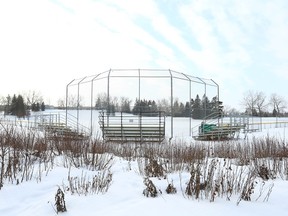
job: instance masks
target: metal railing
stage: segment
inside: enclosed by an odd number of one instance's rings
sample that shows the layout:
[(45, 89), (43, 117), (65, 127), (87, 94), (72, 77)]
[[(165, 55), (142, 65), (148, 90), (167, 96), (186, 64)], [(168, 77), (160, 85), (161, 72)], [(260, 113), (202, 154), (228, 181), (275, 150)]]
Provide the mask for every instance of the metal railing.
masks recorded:
[(238, 115), (240, 116), (231, 116), (223, 118), (221, 115), (220, 117), (218, 112), (216, 112), (211, 114), (204, 119), (203, 120), (200, 125), (194, 126), (192, 129), (192, 136), (196, 139), (217, 139), (234, 138), (237, 134), (239, 137), (239, 133), (241, 129), (246, 129), (249, 124), (249, 118), (246, 116)]
[(90, 129), (87, 127), (78, 123), (76, 117), (72, 116), (74, 115), (69, 114), (66, 122), (66, 117), (64, 113), (58, 112), (54, 112), (52, 113), (42, 113), (36, 114), (23, 118), (19, 118), (15, 116), (7, 115), (0, 115), (0, 122), (2, 125), (11, 126), (17, 126), (24, 127), (29, 129), (44, 130), (46, 126), (47, 127), (51, 126), (64, 128), (68, 128), (78, 133), (85, 134), (85, 136), (89, 136), (90, 134)]

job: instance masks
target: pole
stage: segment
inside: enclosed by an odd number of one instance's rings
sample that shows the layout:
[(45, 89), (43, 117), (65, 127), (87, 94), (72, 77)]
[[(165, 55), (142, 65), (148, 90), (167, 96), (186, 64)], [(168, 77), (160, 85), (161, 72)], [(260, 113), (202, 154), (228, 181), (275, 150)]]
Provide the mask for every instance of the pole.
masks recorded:
[(192, 87), (191, 89), (191, 80), (186, 74), (182, 73), (182, 75), (184, 75), (189, 81), (189, 136), (192, 136), (192, 120), (191, 122), (192, 118), (191, 107), (192, 106), (191, 101), (192, 100), (191, 91)]
[(66, 89), (66, 108), (65, 123), (66, 128), (67, 126), (68, 112), (68, 89), (70, 84), (74, 82), (75, 79), (74, 79), (69, 83), (67, 84)]
[(109, 121), (110, 109), (110, 78), (111, 68), (108, 73), (107, 82), (108, 82), (107, 85), (107, 111), (106, 109), (107, 117), (107, 125), (109, 125)]
[(91, 96), (90, 100), (91, 98), (90, 111), (91, 109), (90, 118), (90, 135), (92, 136), (93, 120), (93, 111), (94, 103), (93, 105), (94, 91), (94, 82), (95, 80), (100, 74), (96, 75), (91, 81)]
[(80, 96), (79, 98), (80, 92), (80, 83), (87, 77), (82, 78), (78, 83), (77, 86), (78, 89), (77, 90), (77, 133), (79, 129), (79, 114), (80, 100)]
[(94, 107), (93, 102), (94, 93), (93, 95), (94, 90), (94, 84), (93, 86), (94, 77), (91, 81), (91, 91), (90, 98), (91, 96), (90, 101), (91, 99), (90, 108), (90, 136), (92, 136), (92, 126), (93, 122), (92, 124), (93, 120), (92, 120), (93, 118), (93, 105)]
[(138, 69), (138, 99), (140, 102), (141, 92), (141, 80), (140, 69)]
[(170, 104), (171, 108), (171, 135), (169, 139), (169, 141), (171, 141), (173, 137), (174, 134), (172, 133), (174, 133), (173, 128), (174, 125), (173, 124), (174, 109), (173, 107), (173, 76), (171, 71), (169, 68), (170, 77), (170, 81), (171, 87), (170, 85), (171, 95), (171, 106)]
[[(220, 99), (219, 96), (220, 98), (219, 93), (219, 86), (212, 78), (211, 80), (217, 87), (217, 102), (218, 100), (217, 105), (217, 110), (219, 110), (219, 105), (220, 107), (219, 103)], [(218, 120), (218, 127), (219, 125), (220, 121), (219, 123), (219, 117)]]

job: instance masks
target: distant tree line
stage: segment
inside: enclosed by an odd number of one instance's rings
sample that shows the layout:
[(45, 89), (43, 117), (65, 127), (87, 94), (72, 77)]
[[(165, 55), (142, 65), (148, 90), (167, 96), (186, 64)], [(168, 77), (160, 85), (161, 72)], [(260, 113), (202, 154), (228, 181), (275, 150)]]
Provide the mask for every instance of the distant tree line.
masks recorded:
[(206, 96), (204, 94), (201, 100), (198, 94), (196, 97), (194, 101), (192, 98), (192, 118), (195, 119), (203, 119), (207, 117), (215, 118), (223, 115), (223, 108), (222, 103), (221, 101), (219, 105), (219, 101), (216, 95), (211, 100)]
[(144, 99), (142, 100), (136, 99), (134, 106), (132, 110), (132, 112), (134, 115), (141, 114), (145, 115), (145, 113), (150, 113), (147, 115), (151, 115), (151, 113), (155, 113), (159, 111), (157, 107), (156, 102), (153, 100), (148, 100)]
[[(287, 107), (287, 103), (284, 98), (276, 94), (272, 94), (269, 98), (262, 92), (256, 92), (250, 90), (244, 94), (242, 102), (240, 98), (239, 102), (245, 110), (241, 112), (228, 106), (223, 107), (222, 104), (220, 106), (217, 96), (216, 96), (211, 99), (204, 95), (201, 97), (198, 95), (190, 101), (182, 102), (178, 99), (174, 97), (172, 105), (170, 99), (161, 99), (156, 101), (147, 99), (137, 99), (133, 102), (128, 97), (122, 97), (118, 98), (113, 96), (109, 96), (109, 105), (108, 102), (107, 94), (103, 93), (97, 95), (95, 99), (95, 109), (100, 110), (106, 110), (111, 113), (119, 112), (123, 112), (136, 114), (140, 112), (147, 112), (164, 111), (169, 116), (173, 115), (175, 117), (191, 117), (194, 119), (202, 119), (208, 116), (212, 116), (217, 117), (217, 113), (223, 115), (236, 115), (241, 114), (265, 117), (275, 117), (288, 116), (288, 113), (284, 111)], [(68, 107), (73, 108), (84, 108), (80, 106), (81, 100), (75, 100), (76, 97), (68, 97)], [(61, 106), (64, 106), (64, 101)]]
[(212, 118), (215, 118), (222, 114), (222, 105), (219, 105), (219, 102), (216, 96), (211, 99), (211, 100), (204, 94), (201, 99), (197, 93), (195, 99), (191, 99), (190, 103), (186, 101), (185, 105), (177, 100), (175, 101), (173, 105), (173, 109), (174, 113), (173, 116), (178, 117), (191, 117), (194, 119), (203, 119), (209, 116)]
[(161, 111), (165, 111), (166, 115), (172, 115), (173, 110), (173, 117), (191, 117), (195, 119), (202, 119), (209, 115), (218, 111), (218, 102), (217, 97), (213, 97), (211, 101), (204, 95), (201, 100), (198, 94), (196, 98), (186, 102), (185, 103), (181, 102), (177, 99), (174, 100), (171, 110), (171, 101), (164, 99), (157, 101), (145, 99), (136, 99), (133, 106), (131, 106), (132, 101), (127, 98), (123, 97), (119, 100), (115, 97), (112, 97), (108, 105), (108, 100), (106, 94), (99, 94), (96, 99), (95, 108), (97, 110), (105, 110), (110, 113), (123, 112), (135, 114)]
[(110, 113), (120, 112), (131, 113), (131, 105), (132, 101), (129, 98), (125, 97), (120, 97), (120, 99), (119, 99), (116, 97), (111, 97), (108, 104), (108, 102), (107, 95), (103, 93), (104, 94), (98, 94), (97, 99), (96, 97), (95, 109), (98, 110), (105, 110)]
[(24, 98), (21, 94), (17, 95), (17, 97), (15, 93), (12, 97), (9, 95), (6, 97), (2, 97), (1, 100), (1, 107), (4, 112), (5, 115), (13, 115), (19, 117), (24, 117), (30, 114), (30, 111), (38, 112), (39, 111), (44, 111), (45, 109), (45, 104), (44, 102), (39, 100), (35, 100), (35, 96), (34, 98), (28, 97), (26, 94), (26, 101)]
[(282, 97), (281, 96), (274, 93), (270, 95), (271, 96), (267, 98), (267, 97), (263, 92), (259, 91), (254, 91), (250, 90), (246, 92), (245, 92), (242, 100), (241, 103), (245, 110), (245, 114), (254, 116), (265, 117), (278, 117), (287, 116), (287, 113), (285, 113), (285, 109), (287, 108), (287, 101)]

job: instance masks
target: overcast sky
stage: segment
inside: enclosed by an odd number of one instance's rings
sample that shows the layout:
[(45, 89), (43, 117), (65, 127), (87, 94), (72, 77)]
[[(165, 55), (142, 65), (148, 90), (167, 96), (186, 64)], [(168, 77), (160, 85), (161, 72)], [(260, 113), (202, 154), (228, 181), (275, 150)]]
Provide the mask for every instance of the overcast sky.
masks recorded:
[(41, 92), (47, 102), (56, 103), (59, 98), (65, 96), (65, 87), (72, 79), (100, 73), (111, 68), (148, 68), (171, 69), (191, 75), (215, 80), (220, 86), (220, 99), (227, 105), (238, 108), (244, 93), (250, 90), (264, 92), (268, 98), (272, 92), (287, 98), (288, 88), (288, 0), (280, 0), (161, 0), (93, 0), (0, 0), (0, 96), (34, 90)]

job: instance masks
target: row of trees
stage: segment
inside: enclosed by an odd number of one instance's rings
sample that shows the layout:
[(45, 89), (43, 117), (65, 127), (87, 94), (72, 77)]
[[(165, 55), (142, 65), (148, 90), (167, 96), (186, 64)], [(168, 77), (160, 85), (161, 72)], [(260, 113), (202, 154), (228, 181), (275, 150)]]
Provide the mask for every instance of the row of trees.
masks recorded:
[(107, 98), (105, 94), (98, 95), (96, 100), (95, 107), (98, 110), (106, 110), (111, 113), (118, 112), (123, 112), (136, 114), (143, 113), (151, 112), (164, 111), (168, 115), (172, 115), (173, 110), (173, 116), (178, 117), (191, 117), (195, 119), (202, 119), (206, 116), (210, 115), (218, 111), (218, 102), (217, 97), (213, 97), (211, 101), (205, 95), (201, 98), (197, 94), (196, 98), (186, 102), (185, 103), (181, 102), (177, 99), (173, 100), (172, 109), (171, 108), (171, 101), (164, 99), (156, 101), (152, 100), (142, 99), (143, 100), (136, 99), (132, 107), (132, 101), (125, 97), (121, 97), (119, 101), (117, 97), (110, 98), (109, 105)]
[[(196, 119), (201, 119), (211, 114), (216, 112), (219, 107), (217, 97), (213, 97), (211, 100), (207, 97), (205, 95), (201, 97), (198, 95), (190, 101), (182, 102), (176, 98), (171, 105), (171, 100), (167, 99), (163, 99), (155, 101), (146, 99), (140, 100), (136, 99), (134, 102), (130, 99), (126, 97), (122, 97), (118, 98), (113, 96), (109, 96), (109, 103), (108, 105), (107, 94), (103, 93), (97, 95), (95, 102), (95, 108), (99, 110), (106, 109), (111, 113), (118, 112), (135, 113), (139, 112), (140, 106), (143, 111), (155, 111), (156, 109), (160, 111), (165, 111), (167, 115), (171, 115), (171, 106), (173, 109), (173, 115), (179, 117), (187, 117), (191, 116)], [(233, 108), (225, 106), (223, 112), (224, 114), (244, 114), (256, 116), (287, 116), (285, 110), (287, 107), (287, 103), (284, 98), (276, 94), (272, 94), (269, 98), (262, 92), (256, 92), (250, 90), (245, 93), (239, 101), (244, 111), (242, 112)], [(84, 98), (71, 95), (70, 94), (67, 101), (69, 108), (85, 108), (81, 106)], [(66, 99), (58, 100), (58, 106), (64, 108), (66, 105)]]
[(156, 103), (153, 99), (153, 101), (149, 100), (140, 100), (136, 99), (134, 106), (132, 110), (132, 112), (135, 116), (136, 115), (140, 113), (151, 113), (159, 111)]
[(108, 105), (108, 102), (107, 95), (103, 93), (104, 94), (98, 94), (97, 99), (96, 97), (95, 109), (98, 110), (106, 110), (110, 112), (110, 113), (121, 112), (131, 113), (131, 105), (132, 101), (129, 98), (125, 97), (120, 97), (120, 99), (119, 99), (116, 97), (111, 97)]
[[(211, 114), (216, 112), (219, 107), (217, 97), (213, 97), (210, 102), (210, 99), (204, 95), (201, 99), (198, 94), (192, 101), (181, 102), (177, 98), (173, 100), (173, 104), (171, 105), (171, 100), (167, 99), (161, 99), (156, 101), (144, 99), (140, 100), (136, 99), (134, 103), (127, 97), (121, 97), (119, 98), (110, 96), (108, 105), (107, 94), (103, 93), (97, 95), (96, 99), (95, 108), (99, 110), (106, 109), (111, 113), (123, 111), (122, 112), (138, 114), (140, 111), (147, 112), (164, 111), (168, 115), (172, 115), (171, 106), (173, 109), (173, 116), (180, 117), (189, 117), (191, 116), (195, 119), (201, 119)], [(254, 91), (251, 90), (244, 93), (243, 97), (240, 103), (244, 109), (244, 113), (249, 115), (266, 117), (267, 116), (287, 116), (285, 110), (287, 107), (287, 101), (281, 96), (274, 93), (268, 97), (262, 92)], [(33, 91), (29, 91), (22, 94), (3, 97), (0, 96), (0, 111), (4, 109), (6, 114), (16, 115), (20, 117), (27, 114), (27, 110), (37, 111), (44, 110), (46, 106), (43, 101), (43, 98), (39, 92)], [(82, 108), (82, 97), (78, 98), (77, 96), (70, 95), (67, 100), (69, 108)], [(224, 114), (229, 113), (241, 113), (237, 110), (226, 106), (224, 109)], [(66, 99), (64, 98), (58, 100), (58, 104), (59, 108), (65, 108), (66, 104)]]
[[(214, 114), (214, 117), (218, 116), (219, 112), (221, 112), (221, 107), (223, 106), (219, 106), (218, 100), (216, 96), (214, 97), (210, 100), (207, 96), (203, 95), (201, 99), (197, 93), (195, 99), (191, 99), (190, 103), (189, 101), (188, 101), (184, 103), (179, 101), (178, 99), (175, 99), (172, 106), (173, 110), (173, 116), (178, 117), (191, 117), (194, 119), (202, 119), (213, 114)], [(171, 105), (172, 104), (167, 101), (165, 103), (165, 100), (160, 100), (159, 103), (160, 110), (164, 110), (168, 115), (171, 115)]]
[[(232, 108), (226, 107), (223, 108), (223, 114), (245, 114), (249, 115), (266, 117), (273, 116), (284, 116), (288, 114), (284, 112), (287, 107), (287, 103), (284, 98), (276, 94), (272, 94), (270, 97), (266, 97), (266, 95), (262, 92), (247, 91), (244, 95), (240, 105), (244, 108), (244, 112), (240, 112)], [(122, 96), (120, 100), (116, 97), (110, 97), (109, 107), (107, 101), (107, 96), (104, 94), (102, 94), (97, 97), (96, 104), (96, 109), (106, 109), (108, 106), (110, 112), (117, 112), (119, 111), (136, 114), (140, 112), (140, 111), (144, 112), (165, 111), (167, 115), (171, 115), (171, 101), (167, 99), (162, 99), (157, 101), (149, 100), (145, 99), (141, 100), (136, 99), (133, 106), (131, 100)], [(172, 106), (173, 110), (173, 116), (178, 117), (191, 117), (195, 119), (202, 119), (214, 113), (221, 112), (222, 105), (218, 105), (218, 98), (215, 96), (210, 100), (207, 96), (203, 95), (202, 98), (196, 95), (195, 99), (192, 99), (191, 102), (188, 101), (184, 103), (179, 101), (178, 99), (174, 99)]]
[(267, 117), (271, 116), (275, 117), (284, 116), (285, 114), (285, 108), (287, 107), (287, 103), (283, 97), (276, 94), (275, 93), (268, 97), (262, 92), (260, 91), (252, 91), (250, 90), (245, 93), (242, 101), (241, 104), (245, 109), (245, 113), (250, 115), (257, 116)]
[(26, 94), (26, 97), (20, 94), (16, 96), (16, 94), (15, 93), (12, 97), (9, 95), (6, 97), (1, 97), (0, 104), (2, 109), (6, 115), (14, 115), (18, 117), (24, 117), (30, 114), (30, 110), (35, 112), (40, 111), (44, 111), (45, 109), (45, 105), (41, 97), (36, 96), (36, 95), (35, 91), (34, 93), (29, 96), (29, 98)]

